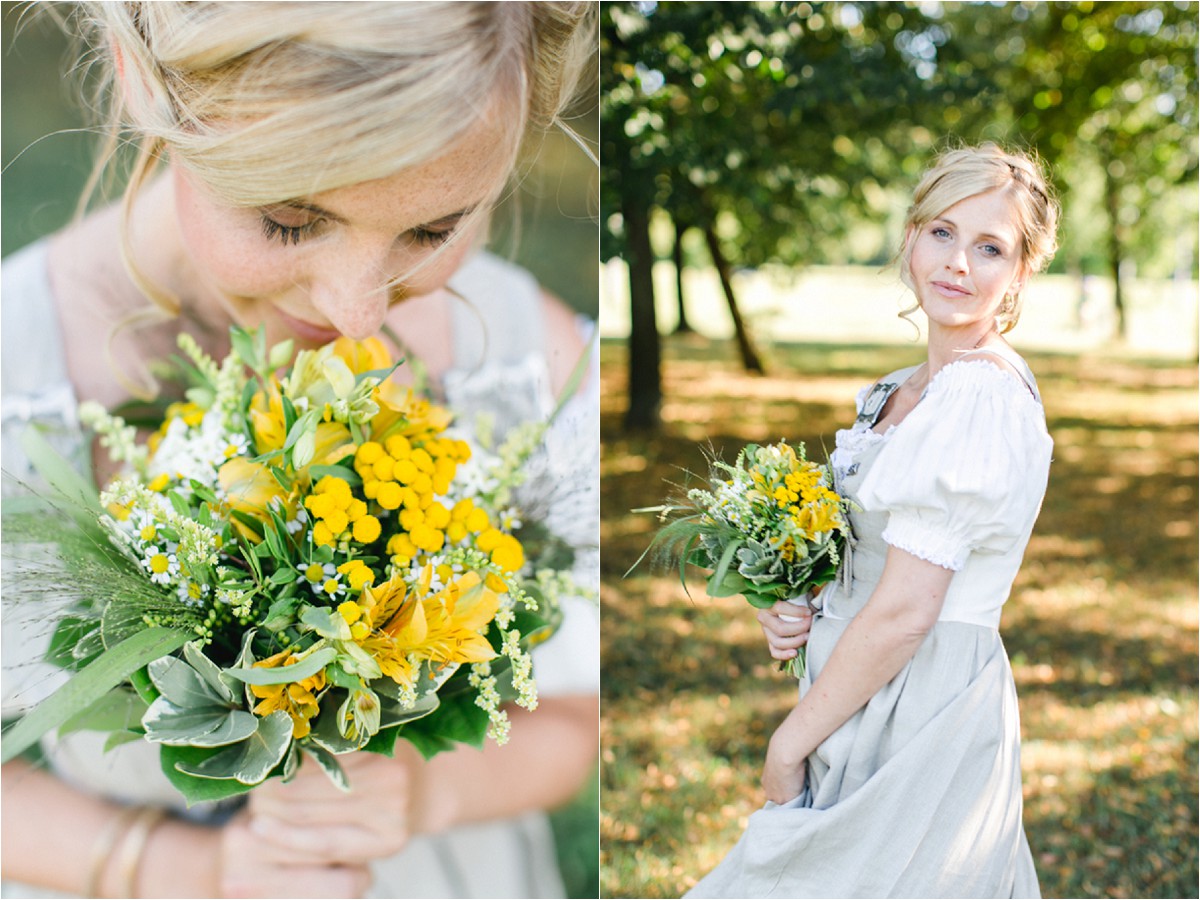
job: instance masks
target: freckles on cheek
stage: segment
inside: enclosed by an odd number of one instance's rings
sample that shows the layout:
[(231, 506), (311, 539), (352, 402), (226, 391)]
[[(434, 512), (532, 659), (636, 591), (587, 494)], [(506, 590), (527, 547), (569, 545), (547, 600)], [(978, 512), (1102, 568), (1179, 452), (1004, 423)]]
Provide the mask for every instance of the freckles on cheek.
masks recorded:
[(254, 219), (240, 212), (215, 209), (203, 203), (186, 187), (179, 191), (179, 223), (185, 249), (200, 278), (233, 295), (258, 295), (275, 292), (293, 283), (292, 267), (281, 265), (275, 248), (263, 245), (263, 237), (243, 219)]

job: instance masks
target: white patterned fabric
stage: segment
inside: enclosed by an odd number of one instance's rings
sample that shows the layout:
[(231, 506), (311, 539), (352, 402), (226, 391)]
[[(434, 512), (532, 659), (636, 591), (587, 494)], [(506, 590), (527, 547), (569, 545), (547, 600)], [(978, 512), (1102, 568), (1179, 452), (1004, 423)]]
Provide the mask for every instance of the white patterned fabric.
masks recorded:
[[(472, 304), (469, 314), (455, 313), (455, 365), (440, 385), (450, 403), (507, 412), (506, 428), (531, 417), (543, 418), (553, 406), (543, 349), (545, 330), (540, 289), (528, 272), (481, 252), (464, 264), (451, 283)], [(48, 429), (59, 450), (86, 465), (86, 449), (75, 419), (75, 400), (67, 374), (47, 269), (44, 240), (4, 260), (0, 270), (3, 306), (3, 455), (7, 493), (23, 490), (15, 480), (30, 480), (30, 468), (20, 445), (20, 434), (31, 422)], [(540, 812), (511, 819), (460, 827), (439, 836), (414, 838), (402, 854), (374, 864), (371, 897), (554, 897), (563, 895), (548, 819)], [(587, 378), (553, 425), (548, 439), (552, 447), (572, 449), (569, 456), (555, 452), (526, 489), (562, 499), (563, 507), (549, 506), (549, 525), (576, 549), (575, 573), (588, 589), (598, 584), (598, 358), (591, 359)], [(123, 802), (164, 806), (178, 814), (201, 818), (220, 813), (202, 806), (189, 811), (159, 769), (157, 749), (146, 743), (127, 744), (103, 754), (103, 736), (82, 731), (60, 742), (46, 742), (55, 773), (76, 786)], [(568, 597), (561, 631), (534, 650), (534, 671), (541, 696), (595, 694), (599, 684), (599, 615), (594, 601)], [(39, 662), (49, 635), (34, 603), (11, 603), (7, 597), (4, 612), (4, 708), (7, 716), (22, 711), (57, 687), (62, 674)], [(4, 882), (3, 897), (62, 896), (23, 885)], [(586, 341), (594, 325), (580, 318), (578, 328)]]
[(813, 618), (801, 697), (821, 673), (849, 621), (866, 605), (881, 576), (890, 544), (956, 570), (943, 611), (915, 655), (889, 683), (818, 747), (808, 760), (808, 782), (801, 796), (781, 806), (770, 802), (750, 817), (746, 832), (726, 858), (689, 893), (688, 897), (871, 898), (894, 897), (949, 898), (1040, 897), (1037, 877), (1023, 827), (1017, 698), (1010, 666), (996, 626), (1030, 534), (1045, 489), (1051, 446), (1032, 375), (1016, 354), (1003, 355), (1022, 377), (981, 358), (959, 360), (941, 370), (911, 413), (888, 433), (868, 435), (886, 399), (914, 370), (902, 370), (883, 379), (887, 391), (860, 394), (857, 425), (839, 433), (833, 461), (839, 489), (859, 506), (850, 515), (855, 544), (839, 580), (822, 591), (823, 609)]

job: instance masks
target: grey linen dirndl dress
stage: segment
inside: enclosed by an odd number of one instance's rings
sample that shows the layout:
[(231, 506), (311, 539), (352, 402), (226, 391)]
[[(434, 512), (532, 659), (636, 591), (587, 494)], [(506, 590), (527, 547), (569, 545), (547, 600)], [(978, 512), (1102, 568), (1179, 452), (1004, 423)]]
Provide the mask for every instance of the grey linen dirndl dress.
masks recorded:
[(1023, 826), (1017, 697), (1011, 669), (997, 627), (1044, 495), (1052, 446), (1033, 375), (1015, 352), (999, 352), (1023, 377), (978, 356), (958, 360), (940, 370), (911, 414), (883, 435), (871, 430), (887, 397), (916, 369), (899, 370), (860, 394), (855, 427), (839, 432), (832, 461), (840, 489), (861, 507), (850, 515), (855, 540), (837, 583), (826, 587), (808, 641), (808, 671), (800, 686), (801, 697), (820, 674), (849, 621), (864, 607), (881, 576), (889, 544), (955, 571), (940, 617), (910, 662), (808, 758), (808, 782), (801, 796), (781, 806), (770, 802), (751, 816), (743, 837), (725, 858), (687, 897), (857, 898), (862, 897), (1041, 897)]

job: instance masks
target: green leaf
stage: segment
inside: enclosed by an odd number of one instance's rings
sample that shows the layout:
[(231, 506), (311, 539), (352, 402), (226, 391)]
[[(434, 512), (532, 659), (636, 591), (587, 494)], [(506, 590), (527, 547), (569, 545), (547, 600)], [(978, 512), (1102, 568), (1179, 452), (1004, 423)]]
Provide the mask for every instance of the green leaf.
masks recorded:
[(413, 706), (406, 708), (394, 699), (384, 696), (380, 697), (381, 716), (380, 721), (380, 729), (388, 728), (416, 720), (432, 714), (440, 705), (440, 699), (436, 693), (430, 693), (418, 698)]
[(184, 661), (174, 657), (165, 657), (151, 662), (148, 667), (150, 678), (165, 699), (175, 706), (185, 709), (224, 705), (226, 698), (222, 692), (210, 686), (200, 674)]
[(86, 730), (107, 732), (116, 731), (131, 731), (138, 726), (148, 706), (134, 691), (120, 687), (112, 690), (86, 709), (68, 719), (59, 729), (60, 736), (76, 731)]
[(42, 435), (38, 429), (29, 426), (21, 435), (21, 445), (26, 457), (47, 483), (69, 502), (66, 510), (86, 532), (102, 536), (103, 532), (98, 523), (100, 516), (105, 512), (99, 502), (97, 489), (69, 463)]
[(234, 779), (246, 785), (254, 785), (262, 782), (283, 759), (292, 740), (292, 720), (286, 712), (279, 710), (260, 720), (256, 732), (247, 739), (232, 745), (196, 764), (180, 762), (175, 765), (178, 770), (192, 776), (217, 780)]
[(333, 647), (323, 647), (293, 665), (265, 668), (233, 668), (224, 670), (226, 674), (235, 678), (244, 683), (254, 685), (268, 685), (289, 683), (300, 681), (319, 672), (336, 657), (337, 653)]
[(709, 578), (706, 587), (707, 592), (711, 597), (718, 598), (740, 595), (757, 588), (755, 584), (748, 580), (735, 571), (727, 571), (721, 579), (715, 574)]
[(189, 807), (196, 803), (217, 801), (249, 792), (253, 786), (244, 784), (234, 779), (223, 780), (195, 777), (184, 772), (179, 766), (195, 766), (224, 751), (218, 748), (206, 748), (160, 745), (160, 765), (167, 778), (185, 799)]
[(231, 705), (236, 704), (236, 692), (226, 679), (222, 677), (222, 670), (205, 655), (197, 643), (193, 641), (185, 645), (183, 649), (185, 660), (200, 676), (205, 682), (222, 700)]
[(198, 743), (198, 739), (218, 729), (223, 725), (231, 710), (227, 707), (213, 705), (190, 707), (179, 707), (165, 697), (160, 697), (149, 709), (141, 721), (146, 731), (147, 740), (154, 743), (189, 745)]
[(368, 752), (373, 752), (389, 758), (394, 757), (396, 742), (400, 735), (401, 729), (397, 727), (384, 727), (367, 742), (362, 749)]
[(350, 739), (341, 734), (337, 724), (339, 711), (347, 696), (347, 692), (340, 690), (328, 690), (323, 696), (320, 703), (320, 711), (313, 721), (309, 741), (334, 754), (342, 754), (360, 749), (369, 739), (370, 735), (362, 734), (360, 739)]
[(188, 742), (195, 746), (221, 746), (234, 743), (248, 738), (256, 732), (260, 720), (252, 713), (241, 710), (227, 710), (224, 721), (215, 729)]
[(351, 637), (349, 625), (337, 610), (310, 606), (301, 613), (301, 622), (317, 631), (323, 637), (336, 640), (349, 641)]
[(349, 791), (350, 785), (344, 771), (338, 762), (335, 755), (320, 746), (307, 741), (302, 748), (324, 772), (337, 787), (344, 791)]
[(58, 621), (44, 660), (54, 665), (68, 669), (79, 668), (80, 659), (74, 653), (86, 635), (99, 633), (100, 623), (98, 619), (69, 616)]
[[(709, 585), (721, 585), (731, 565), (737, 551), (744, 542), (741, 538), (733, 538), (725, 548), (709, 581)], [(730, 596), (727, 594), (712, 594), (712, 596)]]
[(194, 635), (187, 632), (155, 627), (136, 634), (110, 649), (79, 672), (50, 697), (40, 703), (9, 730), (0, 746), (0, 761), (7, 762), (19, 755), (43, 736), (89, 706), (141, 667), (179, 648)]
[(471, 694), (465, 693), (449, 698), (443, 697), (441, 704), (435, 712), (402, 726), (401, 736), (411, 741), (426, 758), (442, 750), (452, 749), (457, 742), (479, 748), (483, 746), (489, 721), (486, 711), (476, 705)]
[(124, 744), (142, 740), (144, 739), (144, 733), (137, 731), (116, 731), (109, 734), (103, 747), (103, 752), (108, 753), (113, 749)]

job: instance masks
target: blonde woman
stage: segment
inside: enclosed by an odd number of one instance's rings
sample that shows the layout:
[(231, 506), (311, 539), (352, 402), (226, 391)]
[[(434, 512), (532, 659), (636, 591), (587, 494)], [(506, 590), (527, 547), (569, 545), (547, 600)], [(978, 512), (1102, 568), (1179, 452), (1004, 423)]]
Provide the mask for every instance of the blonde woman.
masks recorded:
[[(587, 346), (588, 326), (543, 292), (529, 274), (482, 251), (490, 212), (536, 137), (557, 123), (594, 51), (593, 3), (192, 3), (83, 3), (78, 20), (111, 80), (112, 140), (133, 142), (140, 152), (124, 200), (3, 261), (4, 458), (6, 470), (23, 474), (18, 433), (32, 421), (50, 430), (60, 447), (86, 451), (72, 411), (85, 399), (111, 405), (156, 391), (150, 363), (171, 353), (177, 333), (188, 331), (211, 353), (224, 355), (232, 322), (310, 347), (337, 337), (389, 336), (440, 396), (459, 410), (492, 412), (500, 429), (545, 414)], [(592, 770), (597, 741), (598, 626), (594, 609), (583, 599), (567, 606), (565, 627), (534, 655), (542, 702), (535, 714), (515, 714), (508, 745), (446, 753), (425, 764), (411, 748), (390, 759), (366, 753), (345, 758), (352, 791), (342, 794), (312, 765), (286, 786), (276, 781), (256, 791), (244, 806), (183, 810), (148, 745), (131, 743), (106, 754), (90, 732), (47, 744), (44, 768), (20, 761), (4, 767), (4, 896), (57, 894), (106, 896), (552, 896), (562, 892), (544, 811), (570, 797)], [(558, 450), (540, 475), (555, 488), (546, 522), (579, 546), (578, 575), (594, 579), (596, 503), (596, 374), (570, 404), (551, 438)], [(54, 687), (59, 676), (38, 665), (46, 630), (9, 618), (4, 629), (5, 717), (18, 713)]]
[(938, 158), (919, 184), (907, 218), (901, 261), (902, 275), (929, 321), (926, 361), (890, 374), (859, 394), (854, 427), (838, 432), (832, 462), (839, 489), (858, 505), (850, 514), (855, 541), (837, 581), (819, 594), (817, 613), (799, 623), (778, 617), (797, 612), (793, 605), (759, 614), (773, 655), (786, 660), (807, 642), (808, 673), (801, 683), (800, 700), (771, 738), (762, 778), (768, 800), (733, 850), (689, 897), (1038, 897), (1038, 881), (1023, 829), (1018, 717), (1014, 682), (997, 626), (1045, 493), (1052, 445), (1033, 373), (1003, 337), (1019, 317), (1021, 290), (1054, 253), (1058, 211), (1038, 164), (1024, 155), (987, 145), (947, 152)]

